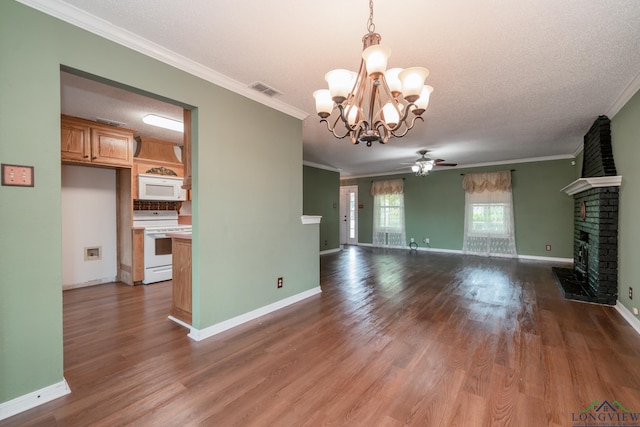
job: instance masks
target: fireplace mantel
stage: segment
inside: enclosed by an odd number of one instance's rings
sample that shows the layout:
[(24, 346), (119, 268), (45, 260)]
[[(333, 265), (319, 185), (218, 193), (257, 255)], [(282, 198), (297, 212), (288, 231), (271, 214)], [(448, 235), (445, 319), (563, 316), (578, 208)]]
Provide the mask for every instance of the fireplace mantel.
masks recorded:
[(621, 186), (622, 176), (606, 176), (604, 177), (600, 177), (580, 178), (560, 190), (571, 196), (578, 193), (594, 188), (603, 187), (617, 187)]

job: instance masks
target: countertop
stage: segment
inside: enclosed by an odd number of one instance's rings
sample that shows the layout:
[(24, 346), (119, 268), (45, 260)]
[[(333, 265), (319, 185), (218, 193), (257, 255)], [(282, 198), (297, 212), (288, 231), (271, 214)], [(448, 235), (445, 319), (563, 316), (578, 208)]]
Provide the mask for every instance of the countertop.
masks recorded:
[(182, 239), (191, 240), (192, 238), (192, 232), (169, 232), (165, 234), (167, 235), (165, 236), (172, 238), (178, 238)]

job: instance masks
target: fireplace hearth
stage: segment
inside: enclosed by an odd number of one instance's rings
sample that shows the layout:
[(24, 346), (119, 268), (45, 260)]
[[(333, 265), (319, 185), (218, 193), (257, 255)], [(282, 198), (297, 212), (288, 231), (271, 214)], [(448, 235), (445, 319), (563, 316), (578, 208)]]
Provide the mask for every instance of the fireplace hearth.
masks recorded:
[(611, 146), (610, 121), (606, 116), (600, 116), (595, 122), (584, 138), (584, 158), (581, 178), (561, 190), (574, 197), (574, 269), (552, 268), (565, 298), (575, 300), (611, 305), (615, 305), (617, 300), (618, 244), (618, 200), (621, 177), (617, 176)]

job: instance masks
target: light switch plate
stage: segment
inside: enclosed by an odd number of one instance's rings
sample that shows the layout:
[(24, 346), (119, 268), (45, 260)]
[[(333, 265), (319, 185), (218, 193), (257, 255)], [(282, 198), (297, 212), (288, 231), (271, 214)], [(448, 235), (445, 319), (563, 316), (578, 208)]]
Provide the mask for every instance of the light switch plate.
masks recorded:
[(15, 186), (34, 187), (34, 166), (3, 164), (1, 166), (2, 186)]

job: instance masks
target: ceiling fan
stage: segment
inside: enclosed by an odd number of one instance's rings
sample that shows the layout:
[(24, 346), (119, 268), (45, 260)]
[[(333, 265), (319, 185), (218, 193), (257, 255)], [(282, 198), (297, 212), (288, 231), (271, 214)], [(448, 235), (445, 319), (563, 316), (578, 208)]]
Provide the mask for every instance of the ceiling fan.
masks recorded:
[(412, 165), (411, 168), (415, 175), (423, 177), (428, 175), (431, 170), (436, 166), (457, 166), (457, 163), (449, 163), (442, 159), (432, 159), (426, 156), (429, 150), (421, 150), (417, 152), (422, 156), (414, 162), (416, 163), (404, 163), (402, 164)]

